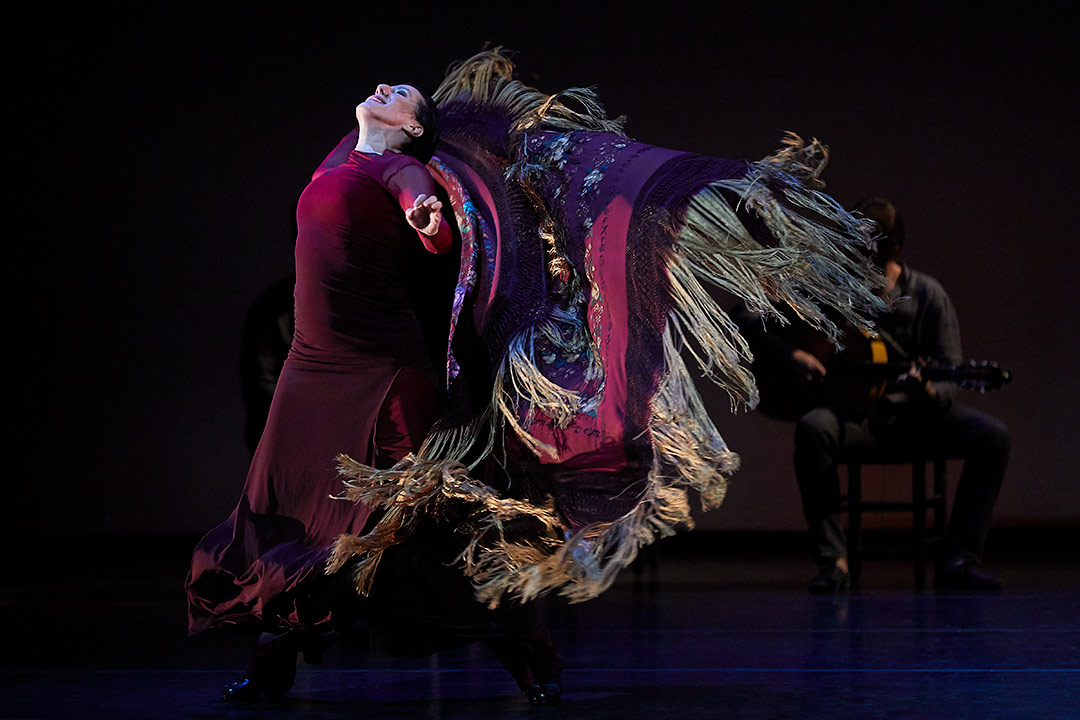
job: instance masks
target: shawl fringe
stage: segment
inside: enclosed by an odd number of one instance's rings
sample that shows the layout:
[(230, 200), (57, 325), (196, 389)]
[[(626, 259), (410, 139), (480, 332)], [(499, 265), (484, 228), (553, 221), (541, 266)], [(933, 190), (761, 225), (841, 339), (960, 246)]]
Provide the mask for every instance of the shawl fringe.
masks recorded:
[[(458, 560), (480, 600), (495, 608), (506, 595), (527, 600), (554, 590), (575, 603), (598, 596), (635, 557), (641, 547), (692, 524), (688, 491), (696, 491), (705, 510), (719, 506), (740, 458), (728, 449), (710, 418), (679, 352), (687, 347), (706, 377), (730, 393), (732, 408), (756, 406), (757, 388), (746, 366), (753, 357), (735, 325), (705, 289), (720, 288), (746, 301), (752, 310), (782, 318), (777, 309), (785, 305), (836, 340), (840, 331), (823, 310), (830, 307), (859, 328), (870, 329), (869, 315), (884, 309), (868, 259), (874, 225), (852, 216), (819, 189), (828, 149), (815, 140), (808, 143), (789, 133), (780, 152), (753, 164), (744, 177), (711, 182), (694, 193), (684, 208), (664, 219), (673, 240), (666, 262), (671, 304), (663, 337), (664, 360), (646, 434), (653, 459), (634, 508), (614, 521), (592, 523), (571, 531), (559, 515), (552, 498), (542, 505), (503, 497), (468, 473), (494, 450), (499, 430), (507, 426), (541, 459), (557, 460), (557, 451), (526, 430), (537, 411), (564, 428), (603, 391), (603, 367), (587, 327), (585, 294), (560, 245), (561, 239), (542, 206), (539, 239), (547, 244), (551, 275), (563, 279), (565, 302), (546, 318), (512, 337), (496, 374), (490, 405), (466, 426), (434, 429), (419, 451), (388, 470), (375, 470), (341, 455), (338, 460), (347, 488), (339, 498), (385, 508), (382, 519), (365, 537), (341, 536), (334, 547), (327, 572), (338, 571), (354, 560), (353, 577), (358, 591), (367, 594), (383, 551), (408, 537), (424, 515), (452, 517), (470, 540)], [(512, 62), (497, 50), (479, 54), (453, 67), (433, 96), (443, 110), (503, 113), (508, 122), (509, 175), (526, 193), (544, 166), (525, 156), (525, 134), (533, 129), (622, 133), (623, 119), (608, 120), (592, 89), (574, 88), (549, 96), (512, 79)], [(592, 354), (586, 377), (600, 383), (592, 398), (555, 383), (544, 374), (537, 347), (543, 341), (570, 353)], [(762, 245), (743, 221), (747, 216), (764, 225), (775, 244)], [(525, 520), (535, 529), (525, 536), (507, 531), (509, 523)]]
[[(871, 316), (887, 309), (877, 293), (883, 281), (870, 263), (875, 225), (870, 221), (854, 217), (831, 198), (803, 183), (818, 178), (828, 155), (817, 139), (806, 145), (798, 136), (788, 133), (783, 150), (752, 165), (746, 177), (711, 183), (691, 198), (676, 236), (691, 272), (701, 280), (746, 300), (751, 310), (780, 318), (776, 308), (786, 304), (802, 319), (836, 339), (841, 333), (835, 322), (825, 315), (822, 308), (832, 308), (861, 330), (872, 330)], [(744, 209), (763, 223), (779, 244), (771, 247), (762, 246), (740, 220), (739, 211)], [(809, 158), (818, 158), (819, 166), (808, 167)]]
[(346, 491), (335, 498), (384, 508), (384, 515), (373, 529), (363, 537), (346, 534), (339, 536), (332, 550), (326, 573), (341, 571), (355, 557), (352, 572), (354, 584), (359, 594), (368, 595), (380, 560), (385, 550), (407, 538), (425, 516), (453, 514), (458, 517), (458, 530), (473, 534), (469, 547), (474, 548), (482, 539), (494, 535), (496, 546), (540, 552), (530, 546), (510, 543), (505, 539), (505, 522), (526, 517), (537, 522), (542, 529), (534, 541), (541, 546), (555, 544), (566, 529), (551, 505), (540, 507), (521, 501), (499, 497), (490, 487), (469, 477), (468, 468), (459, 462), (447, 460), (424, 460), (414, 454), (410, 454), (389, 470), (376, 470), (345, 455), (338, 455), (339, 471), (345, 478)]
[[(485, 113), (501, 111), (511, 118), (510, 133), (513, 138), (533, 129), (545, 129), (562, 131), (585, 130), (607, 132), (623, 135), (624, 118), (609, 119), (593, 89), (580, 87), (570, 88), (554, 94), (543, 93), (513, 78), (513, 64), (502, 52), (500, 48), (479, 53), (451, 67), (446, 77), (433, 94), (433, 98), (441, 110), (460, 102), (481, 107)], [(571, 108), (566, 101), (576, 104), (580, 109)]]

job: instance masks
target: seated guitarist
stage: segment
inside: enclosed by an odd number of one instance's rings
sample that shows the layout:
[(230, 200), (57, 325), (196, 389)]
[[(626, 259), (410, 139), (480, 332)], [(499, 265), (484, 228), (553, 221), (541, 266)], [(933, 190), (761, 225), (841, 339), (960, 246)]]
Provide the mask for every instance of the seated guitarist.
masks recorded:
[[(885, 293), (893, 311), (878, 318), (878, 330), (890, 356), (911, 362), (911, 369), (893, 383), (868, 407), (853, 409), (850, 404), (818, 399), (798, 417), (795, 435), (795, 469), (818, 571), (808, 587), (812, 593), (835, 593), (849, 588), (845, 533), (838, 510), (841, 496), (837, 467), (841, 451), (875, 448), (924, 448), (930, 453), (941, 451), (965, 459), (948, 524), (942, 563), (933, 580), (938, 589), (997, 590), (1003, 584), (981, 568), (982, 551), (1008, 461), (1010, 444), (1008, 429), (998, 419), (954, 402), (956, 386), (952, 383), (933, 384), (921, 377), (918, 369), (923, 362), (961, 363), (961, 345), (955, 308), (938, 281), (906, 266), (897, 259), (904, 240), (902, 219), (890, 201), (875, 197), (863, 201), (856, 210), (877, 222), (882, 233), (878, 241), (876, 263), (886, 274)], [(760, 337), (755, 353), (788, 353), (778, 360), (799, 368), (802, 376), (823, 379), (835, 365), (826, 363), (807, 350), (785, 342), (779, 333), (763, 333), (761, 323), (752, 323)], [(767, 392), (762, 387), (762, 401), (765, 406)], [(777, 367), (778, 358), (772, 357), (772, 367)]]

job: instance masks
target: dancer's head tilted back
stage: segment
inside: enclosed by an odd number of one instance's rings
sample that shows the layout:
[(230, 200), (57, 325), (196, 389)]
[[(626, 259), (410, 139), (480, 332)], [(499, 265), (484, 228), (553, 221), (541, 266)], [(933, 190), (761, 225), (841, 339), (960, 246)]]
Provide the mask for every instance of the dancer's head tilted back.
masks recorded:
[(356, 107), (356, 116), (360, 127), (361, 141), (370, 136), (373, 149), (385, 149), (409, 155), (424, 163), (431, 159), (438, 141), (439, 131), (437, 110), (434, 101), (426, 93), (409, 84), (394, 85), (379, 84), (375, 92)]

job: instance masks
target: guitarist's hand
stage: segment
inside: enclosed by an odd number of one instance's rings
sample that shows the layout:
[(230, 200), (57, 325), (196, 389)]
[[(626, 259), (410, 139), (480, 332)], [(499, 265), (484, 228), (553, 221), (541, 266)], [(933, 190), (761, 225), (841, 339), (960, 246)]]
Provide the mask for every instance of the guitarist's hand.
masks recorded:
[(801, 369), (805, 370), (806, 374), (806, 380), (813, 381), (823, 378), (826, 374), (826, 369), (816, 356), (802, 349), (795, 349), (792, 354), (792, 358)]
[(914, 363), (909, 371), (900, 376), (897, 380), (898, 386), (902, 387), (910, 395), (916, 393), (922, 394), (924, 397), (932, 398), (936, 396), (936, 391), (930, 382), (922, 378), (920, 370), (926, 363), (921, 358), (918, 362)]
[(923, 378), (920, 370), (927, 365), (926, 360), (920, 359), (913, 364), (911, 370), (900, 378), (900, 386), (904, 388), (909, 397), (920, 400), (923, 407), (927, 409), (943, 409), (950, 404), (948, 398), (939, 394), (937, 389), (930, 381)]

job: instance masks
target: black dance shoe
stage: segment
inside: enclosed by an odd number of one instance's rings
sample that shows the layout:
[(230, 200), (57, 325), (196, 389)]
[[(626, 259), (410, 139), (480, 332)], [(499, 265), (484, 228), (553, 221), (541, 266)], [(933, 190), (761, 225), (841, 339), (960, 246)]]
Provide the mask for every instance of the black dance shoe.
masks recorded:
[(295, 636), (287, 633), (273, 638), (265, 642), (261, 642), (248, 672), (239, 680), (225, 687), (222, 692), (222, 701), (230, 703), (252, 702), (259, 699), (262, 694), (274, 700), (280, 698), (287, 694), (295, 682), (297, 655), (297, 642)]
[(324, 652), (335, 644), (341, 639), (342, 633), (338, 631), (329, 631), (315, 634), (309, 634), (304, 637), (299, 644), (300, 651), (306, 663), (310, 665), (320, 665), (323, 658)]
[(939, 590), (988, 591), (997, 591), (1002, 589), (1003, 583), (1000, 579), (991, 575), (985, 571), (975, 561), (966, 561), (935, 574), (933, 586)]
[(257, 700), (261, 697), (262, 691), (254, 681), (248, 676), (243, 676), (241, 679), (226, 686), (222, 692), (222, 701), (229, 703), (235, 703), (252, 702)]
[(226, 686), (222, 692), (222, 701), (229, 703), (241, 703), (254, 702), (260, 700), (262, 695), (274, 700), (284, 697), (291, 688), (293, 683), (288, 681), (282, 681), (276, 684), (261, 682), (249, 675), (245, 675), (237, 681)]
[(810, 581), (808, 589), (811, 594), (835, 594), (848, 590), (850, 583), (850, 578), (849, 574), (836, 565), (830, 565), (821, 569), (817, 575)]
[(291, 688), (293, 683), (291, 679), (278, 678), (276, 682), (270, 682), (260, 681), (257, 676), (245, 675), (235, 682), (228, 685), (223, 689), (221, 697), (224, 702), (231, 703), (241, 703), (254, 702), (260, 700), (262, 695), (275, 700), (284, 697)]
[(551, 681), (546, 682), (534, 682), (529, 684), (526, 689), (526, 694), (530, 704), (548, 706), (557, 704), (561, 697), (561, 687), (559, 683)]

